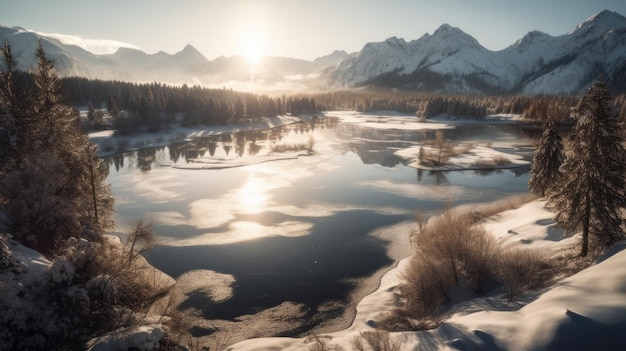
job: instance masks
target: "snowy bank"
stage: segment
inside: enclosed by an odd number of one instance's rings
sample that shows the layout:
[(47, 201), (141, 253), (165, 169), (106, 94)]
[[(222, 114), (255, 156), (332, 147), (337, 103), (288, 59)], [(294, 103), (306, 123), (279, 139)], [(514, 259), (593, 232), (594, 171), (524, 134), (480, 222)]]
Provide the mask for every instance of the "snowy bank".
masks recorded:
[(531, 123), (538, 123), (535, 121), (531, 121), (524, 119), (522, 114), (507, 114), (503, 113), (501, 114), (495, 114), (486, 116), (480, 119), (454, 116), (443, 114), (434, 117), (428, 118), (428, 121), (443, 123), (458, 124), (508, 124)]
[(392, 111), (385, 111), (364, 113), (352, 111), (325, 111), (325, 115), (331, 117), (335, 117), (345, 123), (357, 124), (363, 127), (376, 129), (399, 130), (428, 130), (451, 129), (456, 127), (445, 123), (438, 123), (430, 122), (418, 118), (414, 115), (407, 115)]
[[(523, 160), (523, 156), (517, 155), (507, 152), (498, 151), (492, 148), (484, 146), (474, 146), (462, 153), (451, 157), (443, 165), (437, 166), (423, 165), (419, 160), (419, 154), (421, 146), (416, 146), (396, 151), (394, 154), (410, 162), (408, 166), (418, 169), (437, 171), (479, 170), (492, 169), (508, 169), (530, 165), (530, 162)], [(424, 149), (428, 151), (432, 148), (424, 145)]]
[[(623, 268), (626, 264), (626, 251), (622, 250), (626, 245), (618, 244), (604, 258), (594, 265), (569, 277), (557, 281), (549, 287), (539, 291), (531, 291), (509, 303), (503, 293), (497, 291), (491, 295), (464, 302), (450, 309), (448, 319), (439, 327), (428, 331), (391, 333), (391, 338), (401, 344), (400, 350), (572, 350), (613, 349), (622, 343), (623, 333), (626, 328), (626, 272)], [(563, 237), (552, 219), (553, 213), (546, 209), (544, 201), (536, 200), (511, 211), (505, 211), (489, 218), (484, 227), (504, 245), (519, 245), (542, 249), (549, 255), (558, 255), (572, 247), (579, 237)], [(395, 291), (408, 259), (404, 259), (397, 267), (383, 275), (379, 289), (367, 296), (358, 304), (356, 317), (351, 327), (343, 331), (318, 336), (330, 347), (351, 351), (353, 338), (358, 336), (360, 332), (373, 331), (379, 317), (399, 304)], [(316, 338), (304, 338), (270, 338), (246, 340), (229, 347), (230, 351), (289, 350), (315, 349)]]

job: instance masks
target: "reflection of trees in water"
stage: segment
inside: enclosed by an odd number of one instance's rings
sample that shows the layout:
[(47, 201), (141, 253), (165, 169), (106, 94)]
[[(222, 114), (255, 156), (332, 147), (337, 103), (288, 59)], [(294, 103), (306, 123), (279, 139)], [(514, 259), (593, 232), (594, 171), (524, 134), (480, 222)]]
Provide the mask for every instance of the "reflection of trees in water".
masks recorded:
[(254, 156), (258, 154), (265, 148), (270, 149), (272, 145), (279, 142), (290, 134), (311, 134), (315, 129), (322, 130), (336, 126), (338, 122), (336, 118), (321, 119), (272, 128), (268, 130), (257, 130), (216, 135), (195, 139), (191, 141), (173, 143), (167, 146), (169, 151), (165, 152), (165, 147), (143, 149), (138, 151), (110, 156), (105, 159), (108, 167), (114, 166), (116, 171), (126, 168), (131, 169), (137, 168), (145, 172), (151, 170), (154, 163), (164, 163), (167, 159), (176, 164), (182, 159), (189, 163), (196, 158), (205, 156), (207, 151), (213, 158), (221, 152), (227, 157), (234, 148), (236, 156), (242, 157), (246, 154)]
[(207, 143), (207, 145), (210, 156), (214, 156), (217, 146), (217, 141), (213, 138), (211, 138)]
[(429, 171), (429, 172), (428, 176), (433, 178), (436, 185), (444, 185), (449, 184), (449, 181), (447, 175), (448, 172), (440, 171)]
[(119, 172), (119, 170), (124, 168), (124, 164), (125, 156), (124, 154), (119, 154), (108, 158), (108, 163), (109, 165), (113, 164), (115, 166), (116, 172)]
[(242, 157), (245, 149), (245, 139), (244, 135), (240, 134), (236, 134), (235, 136), (234, 134), (234, 144), (233, 142), (235, 152), (237, 156)]
[(417, 140), (421, 140), (427, 137), (427, 133), (420, 131), (386, 130), (382, 129), (365, 128), (352, 124), (346, 123), (340, 124), (337, 128), (337, 135), (346, 140), (345, 151), (351, 151), (357, 154), (365, 164), (379, 164), (385, 167), (393, 167), (399, 164), (408, 164), (405, 160), (393, 154), (396, 150), (401, 149), (415, 145)]
[[(487, 169), (475, 170), (471, 171), (476, 175), (483, 176), (489, 176), (495, 174), (501, 174), (507, 171), (511, 172), (517, 177), (527, 174), (530, 170), (530, 166), (524, 166), (522, 167), (517, 167), (509, 169)], [(428, 179), (432, 179), (435, 185), (442, 185), (449, 184), (449, 181), (447, 175), (450, 171), (427, 171)], [(425, 182), (424, 175), (425, 171), (421, 169), (416, 169), (416, 179), (419, 184)]]
[(502, 174), (504, 170), (500, 169), (477, 169), (479, 170), (474, 170), (474, 174), (481, 176), (487, 176), (495, 174)]
[(149, 149), (142, 149), (137, 151), (137, 166), (142, 172), (146, 172), (151, 170), (153, 164), (156, 159), (156, 149), (153, 148)]
[(530, 166), (523, 166), (525, 167), (520, 167), (514, 168), (511, 170), (517, 178), (518, 177), (527, 174), (530, 172)]
[(228, 156), (232, 148), (232, 138), (230, 134), (225, 134), (220, 136), (220, 142), (224, 151), (226, 155), (227, 156)]

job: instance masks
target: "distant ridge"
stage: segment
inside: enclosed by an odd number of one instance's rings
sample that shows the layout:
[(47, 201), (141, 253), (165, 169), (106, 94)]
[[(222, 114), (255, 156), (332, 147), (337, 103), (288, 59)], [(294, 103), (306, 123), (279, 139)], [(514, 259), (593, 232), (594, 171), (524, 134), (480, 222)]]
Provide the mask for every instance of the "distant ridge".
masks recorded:
[(282, 57), (265, 56), (254, 67), (242, 56), (220, 57), (210, 61), (190, 44), (174, 55), (161, 51), (155, 54), (149, 54), (137, 49), (121, 47), (113, 54), (97, 55), (75, 46), (17, 27), (0, 26), (0, 37), (6, 38), (12, 46), (19, 69), (27, 71), (35, 67), (34, 54), (38, 38), (61, 75), (143, 82), (156, 81), (173, 84), (197, 84), (255, 90), (321, 90), (366, 87), (387, 88), (449, 94), (580, 94), (602, 73), (614, 92), (626, 92), (626, 17), (618, 13), (606, 10), (593, 15), (573, 28), (571, 32), (558, 36), (552, 36), (539, 31), (531, 31), (503, 50), (493, 51), (486, 49), (472, 36), (449, 24), (443, 24), (435, 31), (408, 42), (401, 38), (391, 37), (381, 42), (366, 43), (358, 53), (349, 53), (339, 50), (311, 61)]
[(532, 31), (502, 51), (491, 51), (483, 47), (471, 36), (459, 29), (446, 24), (439, 27), (432, 35), (426, 34), (420, 38), (409, 42), (393, 37), (381, 42), (366, 44), (356, 56), (343, 62), (328, 75), (334, 87), (349, 87), (372, 86), (403, 89), (412, 89), (431, 92), (469, 94), (578, 94), (588, 87), (599, 75), (604, 74), (615, 91), (626, 92), (626, 18), (618, 13), (605, 10), (590, 17), (567, 34), (555, 37), (539, 31)]

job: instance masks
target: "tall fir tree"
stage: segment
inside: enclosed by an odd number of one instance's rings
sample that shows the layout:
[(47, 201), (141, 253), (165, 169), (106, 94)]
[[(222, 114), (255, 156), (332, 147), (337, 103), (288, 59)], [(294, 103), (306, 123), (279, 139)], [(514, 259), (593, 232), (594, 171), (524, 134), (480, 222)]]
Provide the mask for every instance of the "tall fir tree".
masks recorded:
[(59, 241), (68, 237), (87, 237), (93, 240), (98, 240), (103, 231), (111, 222), (113, 200), (109, 188), (105, 185), (106, 171), (87, 137), (81, 131), (78, 113), (67, 105), (60, 81), (40, 42), (36, 54), (38, 61), (32, 90), (22, 95), (19, 105), (29, 107), (20, 113), (19, 130), (15, 156), (9, 160), (5, 175), (0, 181), (0, 204), (9, 218), (13, 232), (20, 241), (45, 253), (49, 253)]
[(612, 111), (611, 98), (605, 80), (601, 77), (589, 89), (580, 101), (575, 114), (577, 120), (566, 148), (565, 158), (560, 170), (565, 178), (558, 190), (550, 197), (557, 210), (556, 221), (570, 232), (582, 230), (581, 256), (587, 256), (590, 246), (594, 249), (610, 245), (624, 237), (622, 211), (626, 204), (625, 188), (626, 154), (621, 126), (616, 113)]
[(0, 50), (0, 55), (2, 55), (4, 60), (5, 70), (0, 70), (0, 135), (2, 146), (4, 152), (0, 152), (0, 160), (3, 158), (11, 158), (11, 153), (16, 152), (20, 126), (19, 127), (20, 117), (25, 109), (21, 104), (23, 96), (18, 88), (19, 82), (16, 68), (17, 64), (14, 59), (8, 42), (5, 38), (4, 45)]
[(534, 155), (533, 163), (531, 167), (531, 177), (528, 185), (531, 192), (541, 196), (545, 196), (558, 187), (562, 177), (559, 169), (564, 160), (562, 138), (555, 129), (557, 127), (551, 118), (544, 125), (544, 131)]

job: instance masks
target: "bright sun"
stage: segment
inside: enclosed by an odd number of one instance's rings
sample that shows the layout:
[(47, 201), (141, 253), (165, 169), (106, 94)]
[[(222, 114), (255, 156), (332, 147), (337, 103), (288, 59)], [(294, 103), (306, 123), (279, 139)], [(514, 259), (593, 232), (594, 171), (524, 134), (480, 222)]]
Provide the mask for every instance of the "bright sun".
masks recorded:
[(264, 32), (261, 28), (248, 28), (243, 34), (243, 51), (244, 55), (251, 65), (254, 66), (258, 64), (262, 58), (266, 51), (267, 41)]
[(256, 65), (260, 60), (263, 54), (263, 52), (260, 41), (256, 38), (250, 38), (247, 43), (246, 48), (246, 57), (252, 66)]

